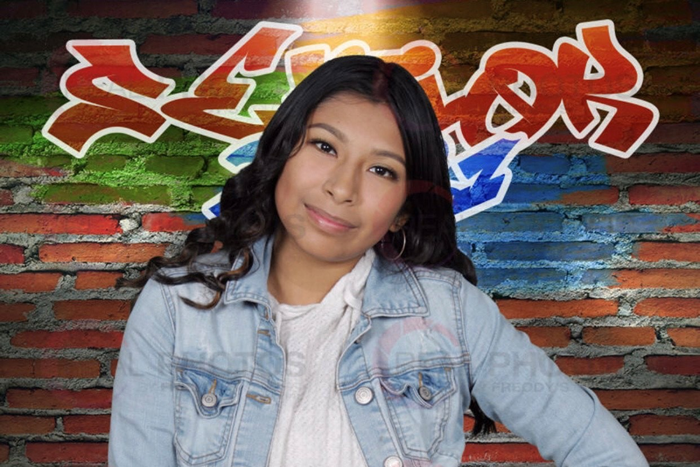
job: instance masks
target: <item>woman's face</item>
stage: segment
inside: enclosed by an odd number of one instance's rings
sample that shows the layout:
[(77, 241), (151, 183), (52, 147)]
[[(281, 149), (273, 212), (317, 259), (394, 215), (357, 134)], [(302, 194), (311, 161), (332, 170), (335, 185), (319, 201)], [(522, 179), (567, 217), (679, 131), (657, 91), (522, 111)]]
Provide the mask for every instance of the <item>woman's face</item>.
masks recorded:
[(275, 191), (275, 202), (283, 226), (282, 243), (296, 249), (298, 254), (324, 262), (355, 262), (384, 236), (388, 230), (398, 231), (405, 221), (405, 216), (398, 217), (406, 198), (407, 188), (406, 161), (400, 130), (388, 105), (375, 103), (353, 94), (341, 93), (322, 102), (309, 117), (305, 137), (301, 146), (286, 162)]

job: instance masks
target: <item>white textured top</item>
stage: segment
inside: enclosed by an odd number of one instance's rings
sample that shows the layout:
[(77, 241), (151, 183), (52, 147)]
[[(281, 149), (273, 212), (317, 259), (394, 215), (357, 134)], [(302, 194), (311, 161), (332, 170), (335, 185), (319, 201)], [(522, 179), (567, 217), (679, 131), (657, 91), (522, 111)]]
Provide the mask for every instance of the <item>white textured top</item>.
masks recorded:
[(374, 251), (370, 248), (350, 272), (337, 282), (320, 303), (305, 305), (294, 305), (279, 304), (271, 295), (272, 311), (277, 331), (278, 342), (286, 352), (286, 370), (283, 391), (271, 449), (269, 467), (367, 466), (336, 385), (336, 368), (345, 344), (352, 330), (359, 319), (365, 284), (375, 257)]

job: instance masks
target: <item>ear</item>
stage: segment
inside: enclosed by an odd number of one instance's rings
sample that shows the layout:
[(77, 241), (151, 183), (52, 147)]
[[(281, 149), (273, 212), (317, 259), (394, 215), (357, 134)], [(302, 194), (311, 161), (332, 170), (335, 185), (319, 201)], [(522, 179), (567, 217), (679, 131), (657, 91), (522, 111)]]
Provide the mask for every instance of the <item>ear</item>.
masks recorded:
[(397, 232), (408, 222), (410, 215), (407, 213), (402, 213), (404, 214), (399, 214), (395, 219), (389, 229), (392, 232)]

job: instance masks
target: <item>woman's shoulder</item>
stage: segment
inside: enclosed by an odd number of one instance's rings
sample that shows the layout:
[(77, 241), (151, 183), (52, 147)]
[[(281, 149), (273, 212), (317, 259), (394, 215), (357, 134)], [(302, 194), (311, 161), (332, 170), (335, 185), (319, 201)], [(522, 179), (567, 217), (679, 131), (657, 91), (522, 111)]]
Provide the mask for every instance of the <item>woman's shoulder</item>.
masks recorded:
[(413, 274), (421, 284), (438, 283), (443, 283), (449, 287), (461, 287), (463, 283), (468, 283), (462, 274), (454, 269), (436, 265), (413, 265), (409, 267)]
[(491, 302), (492, 300), (487, 294), (475, 285), (470, 282), (458, 271), (450, 268), (439, 266), (411, 266), (411, 271), (418, 281), (424, 291), (427, 295), (442, 294), (448, 294), (457, 300), (462, 302), (471, 301), (476, 301)]
[(198, 255), (190, 266), (165, 267), (159, 268), (159, 274), (168, 277), (173, 278), (182, 277), (192, 273), (200, 272), (206, 275), (215, 275), (219, 273), (228, 271), (233, 267), (227, 251), (220, 250), (216, 252)]

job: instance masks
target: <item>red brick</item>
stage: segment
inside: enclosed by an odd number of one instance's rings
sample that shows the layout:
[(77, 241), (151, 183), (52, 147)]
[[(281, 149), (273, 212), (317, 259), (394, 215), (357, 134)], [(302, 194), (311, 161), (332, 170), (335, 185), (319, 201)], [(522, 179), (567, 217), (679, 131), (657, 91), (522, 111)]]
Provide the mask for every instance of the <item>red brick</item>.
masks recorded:
[(571, 338), (571, 330), (567, 327), (535, 327), (525, 326), (523, 327), (518, 327), (517, 329), (527, 334), (533, 344), (542, 347), (567, 347)]
[(630, 417), (629, 422), (630, 426), (629, 431), (631, 435), (696, 435), (700, 434), (700, 420), (691, 416), (664, 416), (648, 414), (635, 415)]
[(68, 13), (73, 16), (96, 16), (108, 18), (129, 18), (133, 19), (144, 18), (165, 18), (182, 15), (184, 16), (195, 15), (197, 12), (197, 0), (151, 0), (147, 1), (137, 0), (122, 0), (118, 2), (104, 2), (101, 0), (81, 0), (71, 2), (68, 9)]
[(24, 248), (20, 246), (12, 245), (0, 244), (0, 263), (9, 264), (24, 264)]
[(118, 361), (119, 360), (115, 359), (110, 362), (110, 373), (113, 377), (115, 376), (118, 363)]
[(181, 69), (174, 67), (150, 67), (149, 65), (148, 69), (157, 75), (168, 78), (172, 78), (175, 79), (183, 77), (183, 72)]
[(6, 206), (13, 205), (14, 203), (13, 195), (11, 191), (9, 190), (4, 189), (0, 189), (0, 206)]
[(38, 41), (36, 36), (31, 34), (23, 33), (4, 36), (0, 44), (0, 51), (4, 52), (15, 53), (52, 52), (52, 57), (66, 53), (65, 45), (68, 40), (77, 39), (93, 39), (94, 35), (84, 32), (65, 31), (50, 34), (46, 37)]
[(565, 126), (555, 124), (538, 139), (538, 143), (559, 144), (580, 144), (582, 140), (578, 140)]
[(9, 445), (4, 444), (0, 444), (0, 463), (6, 462), (9, 458)]
[(145, 41), (139, 48), (140, 54), (183, 54), (210, 55), (216, 56), (217, 58), (223, 55), (241, 39), (242, 35), (208, 34), (190, 34), (174, 36), (152, 35), (147, 37)]
[(0, 415), (0, 434), (7, 435), (30, 434), (45, 434), (53, 432), (56, 424), (54, 417), (42, 417), (15, 415)]
[(120, 348), (123, 333), (113, 331), (107, 332), (103, 332), (95, 330), (68, 330), (66, 331), (29, 331), (21, 332), (12, 337), (10, 341), (12, 345), (20, 347), (43, 348), (55, 348), (59, 349), (70, 348)]
[(653, 55), (657, 57), (663, 53), (671, 52), (675, 55), (686, 52), (695, 52), (697, 48), (697, 42), (692, 39), (671, 39), (669, 40), (649, 40), (645, 41), (645, 46), (654, 53)]
[(100, 365), (98, 361), (92, 360), (45, 359), (0, 359), (0, 378), (97, 378), (100, 374)]
[(686, 0), (647, 0), (639, 4), (639, 12), (646, 27), (659, 26), (669, 26), (673, 24), (690, 24), (693, 19), (693, 14), (690, 3)]
[(696, 466), (700, 459), (700, 445), (694, 444), (649, 444), (647, 445), (640, 445), (640, 449), (648, 461), (652, 463), (661, 462), (689, 462)]
[(583, 342), (591, 344), (616, 346), (640, 346), (653, 344), (656, 340), (654, 328), (648, 327), (589, 327), (583, 329)]
[(676, 94), (692, 94), (700, 92), (700, 86), (696, 78), (700, 73), (700, 66), (694, 65), (688, 65), (684, 66), (675, 66), (651, 67), (645, 71), (645, 77), (649, 84), (648, 86), (643, 86), (642, 90), (646, 93), (653, 93), (661, 95)]
[(614, 410), (627, 410), (673, 408), (677, 407), (684, 408), (700, 408), (700, 391), (696, 390), (674, 389), (627, 390), (594, 390), (606, 408)]
[(104, 434), (109, 433), (110, 423), (110, 415), (69, 415), (63, 417), (64, 433)]
[(256, 0), (241, 0), (233, 2), (217, 2), (215, 7), (212, 12), (212, 16), (240, 20), (244, 19), (277, 18), (330, 18), (336, 16), (337, 7), (334, 2), (288, 2), (281, 0), (270, 0), (265, 2), (261, 2)]
[(85, 319), (106, 320), (126, 320), (129, 314), (131, 305), (130, 301), (116, 300), (97, 300), (73, 300), (54, 302), (53, 308), (55, 318), (61, 320), (81, 320)]
[(640, 58), (640, 56), (649, 56), (649, 50), (648, 41), (644, 39), (644, 37), (638, 33), (632, 32), (625, 33), (616, 30), (616, 35), (621, 46), (635, 57)]
[(610, 356), (609, 357), (589, 358), (565, 357), (558, 357), (555, 362), (563, 372), (569, 375), (585, 375), (614, 374), (624, 367), (624, 357)]
[[(689, 221), (694, 223), (688, 224), (672, 225), (661, 230), (665, 233), (674, 233), (695, 232), (700, 231), (700, 221), (700, 214), (685, 213), (685, 214), (689, 219), (690, 217)], [(691, 218), (694, 221), (690, 221)]]
[(624, 159), (612, 156), (606, 156), (605, 162), (608, 173), (685, 173), (700, 172), (700, 155), (696, 154), (682, 153), (659, 153), (657, 154), (636, 154), (628, 159)]
[(531, 0), (526, 2), (515, 2), (508, 5), (508, 18), (514, 18), (518, 16), (523, 16), (529, 19), (539, 19), (537, 20), (553, 19), (557, 13), (558, 7), (556, 3), (545, 0)]
[(624, 270), (612, 272), (612, 276), (617, 280), (617, 284), (612, 286), (614, 288), (634, 288), (638, 289), (647, 288), (661, 288), (676, 289), (697, 288), (700, 283), (700, 269), (649, 269), (645, 270)]
[(635, 245), (635, 251), (634, 256), (644, 261), (648, 261), (653, 262), (663, 260), (670, 260), (696, 262), (700, 262), (700, 243), (682, 243), (660, 242), (640, 242)]
[(648, 368), (652, 371), (665, 374), (699, 375), (700, 375), (700, 356), (683, 355), (685, 356), (649, 356), (645, 357), (645, 362)]
[(114, 288), (117, 279), (123, 277), (123, 273), (118, 272), (79, 271), (77, 274), (75, 285), (75, 289), (80, 290)]
[(657, 107), (660, 115), (660, 122), (664, 123), (693, 122), (698, 120), (697, 96), (691, 95), (666, 95), (664, 96), (643, 96), (642, 98)]
[(581, 191), (573, 193), (566, 193), (561, 196), (560, 200), (555, 201), (558, 204), (581, 205), (607, 205), (616, 203), (619, 199), (619, 189), (612, 187), (610, 188), (595, 190)]
[(542, 318), (555, 316), (564, 317), (595, 317), (615, 315), (618, 309), (618, 304), (614, 301), (599, 299), (595, 299), (564, 301), (534, 300), (502, 299), (497, 301), (500, 310), (504, 316), (509, 319)]
[(155, 256), (162, 256), (167, 246), (163, 244), (153, 244), (149, 243), (135, 244), (109, 243), (65, 243), (63, 244), (50, 244), (41, 246), (39, 250), (39, 258), (44, 262), (98, 262), (110, 263), (121, 262), (128, 263), (146, 262)]
[(681, 205), (690, 202), (700, 203), (700, 186), (675, 186), (653, 185), (635, 185), (628, 189), (630, 204), (637, 205)]
[(157, 232), (166, 231), (170, 232), (179, 231), (186, 231), (205, 226), (201, 223), (193, 224), (188, 222), (184, 216), (167, 213), (150, 213), (144, 215), (142, 219), (142, 227), (144, 230)]
[[(558, 35), (552, 32), (534, 32), (530, 33), (522, 31), (516, 32), (512, 31), (464, 31), (446, 32), (439, 44), (446, 50), (458, 50), (463, 53), (468, 52), (474, 53), (478, 55), (495, 46), (506, 42), (519, 40), (549, 48), (553, 45)], [(556, 132), (566, 126), (557, 120), (552, 127)], [(495, 123), (505, 123), (506, 119), (498, 120), (499, 115), (496, 114)], [(470, 78), (466, 76), (462, 78), (465, 82)]]
[(462, 462), (487, 462), (491, 463), (496, 462), (525, 462), (538, 463), (547, 462), (540, 456), (536, 447), (532, 445), (521, 443), (467, 443), (462, 457)]
[(13, 161), (0, 158), (0, 177), (16, 178), (25, 177), (51, 176), (58, 177), (66, 175), (66, 173), (58, 168), (51, 168), (37, 167), (20, 163)]
[[(672, 225), (661, 230), (665, 233), (676, 233), (695, 232), (699, 231), (700, 223), (696, 221), (700, 221), (700, 214), (685, 213), (685, 215), (690, 218), (689, 221), (694, 223), (683, 225), (684, 224), (676, 225)], [(691, 218), (695, 221), (690, 221)]]
[(0, 18), (7, 19), (12, 19), (29, 18), (46, 15), (46, 2), (39, 0), (7, 0), (0, 3)]
[(26, 458), (33, 462), (40, 463), (70, 462), (73, 463), (90, 463), (107, 462), (108, 444), (100, 442), (91, 443), (85, 442), (30, 442), (26, 444)]
[(27, 315), (35, 309), (35, 305), (30, 303), (0, 303), (0, 322), (12, 322), (27, 321)]
[(114, 216), (94, 215), (67, 215), (45, 214), (0, 214), (0, 230), (5, 232), (39, 234), (85, 234), (110, 235), (122, 233), (118, 218)]
[(106, 409), (111, 407), (112, 389), (85, 389), (77, 391), (62, 389), (54, 389), (50, 390), (40, 389), (26, 389), (10, 388), (7, 392), (7, 407), (14, 408), (41, 409), (68, 409), (81, 408)]
[(700, 328), (695, 328), (689, 327), (687, 328), (670, 328), (666, 330), (668, 334), (675, 346), (688, 347), (700, 347)]
[(579, 0), (564, 0), (561, 3), (563, 12), (567, 17), (579, 19), (580, 18), (590, 16), (591, 11), (595, 11), (598, 17), (610, 19), (616, 23), (627, 18), (629, 14), (626, 10), (626, 4), (617, 2), (610, 2), (606, 0), (588, 0), (584, 3)]
[(45, 292), (54, 291), (62, 274), (56, 273), (20, 273), (18, 274), (0, 274), (0, 289), (9, 290), (22, 290), (26, 292)]
[(647, 139), (647, 143), (682, 144), (696, 144), (700, 143), (700, 123), (693, 122), (691, 123), (661, 123), (654, 129)]
[(640, 302), (636, 305), (634, 310), (635, 314), (643, 316), (651, 316), (672, 317), (689, 318), (700, 317), (700, 299), (690, 298), (649, 298)]
[(39, 76), (39, 70), (35, 68), (0, 68), (0, 86), (5, 87), (21, 87), (26, 88), (36, 86), (36, 81)]

